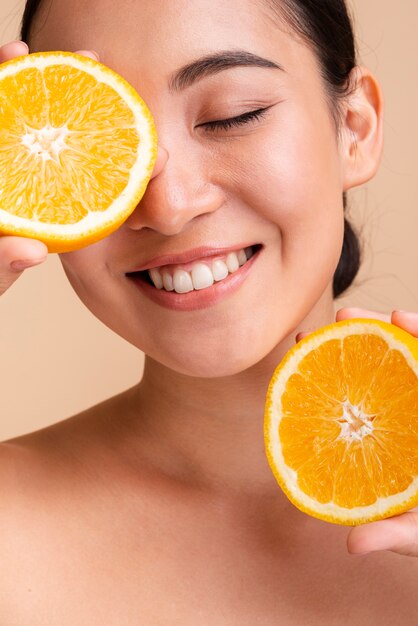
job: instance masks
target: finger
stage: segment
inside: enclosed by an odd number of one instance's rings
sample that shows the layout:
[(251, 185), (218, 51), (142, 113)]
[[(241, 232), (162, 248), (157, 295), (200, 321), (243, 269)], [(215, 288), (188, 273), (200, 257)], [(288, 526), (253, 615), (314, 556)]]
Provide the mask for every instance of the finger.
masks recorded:
[(39, 241), (22, 237), (8, 236), (0, 236), (0, 295), (4, 293), (17, 279), (25, 268), (40, 264), (47, 258), (48, 250), (44, 243)]
[(355, 318), (359, 318), (376, 319), (390, 323), (391, 319), (391, 316), (387, 314), (357, 307), (345, 307), (338, 310), (336, 314), (336, 321), (338, 321)]
[(418, 556), (418, 513), (414, 512), (408, 512), (398, 516), (356, 527), (351, 530), (347, 539), (347, 547), (350, 554), (364, 554), (377, 551), (384, 550), (395, 552), (402, 555), (411, 556)]
[(99, 61), (100, 59), (99, 55), (97, 52), (90, 50), (79, 50), (74, 53), (91, 58), (94, 60)]
[(0, 63), (2, 63), (12, 59), (16, 57), (25, 55), (29, 53), (29, 48), (25, 42), (16, 40), (17, 41), (8, 42), (0, 47)]
[[(347, 319), (357, 318), (378, 319), (382, 321), (391, 322), (391, 317), (390, 315), (374, 311), (357, 307), (345, 307), (338, 310), (336, 314), (336, 321), (349, 320)], [(296, 342), (298, 342), (313, 331), (304, 331), (300, 332), (296, 335)]]
[(298, 333), (297, 332), (296, 339), (296, 343), (300, 342), (299, 341), (313, 332), (314, 331), (302, 331)]
[(418, 313), (403, 311), (398, 311), (396, 310), (392, 312), (391, 319), (392, 323), (402, 328), (408, 332), (418, 338)]

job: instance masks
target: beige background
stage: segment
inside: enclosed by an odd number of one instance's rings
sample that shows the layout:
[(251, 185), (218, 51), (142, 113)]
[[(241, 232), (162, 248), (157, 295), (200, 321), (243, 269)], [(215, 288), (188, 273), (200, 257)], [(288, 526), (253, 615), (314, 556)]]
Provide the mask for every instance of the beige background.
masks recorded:
[[(69, 285), (56, 255), (51, 255), (45, 265), (30, 270), (1, 298), (0, 307), (0, 440), (31, 431), (65, 418), (133, 385), (142, 374), (143, 355), (109, 330), (82, 305)], [(350, 194), (353, 221), (363, 229), (365, 261), (356, 283), (343, 298), (336, 302), (336, 308), (343, 306), (360, 306), (388, 312), (395, 308), (418, 311), (417, 180), (418, 158), (417, 154), (418, 46), (416, 31), (418, 24), (418, 5), (416, 0), (400, 0), (393, 11), (393, 0), (354, 0), (353, 6), (360, 58), (378, 77), (385, 93), (386, 109), (385, 133), (386, 139), (384, 156), (380, 171), (372, 182)], [(0, 45), (17, 38), (24, 0), (0, 0)]]

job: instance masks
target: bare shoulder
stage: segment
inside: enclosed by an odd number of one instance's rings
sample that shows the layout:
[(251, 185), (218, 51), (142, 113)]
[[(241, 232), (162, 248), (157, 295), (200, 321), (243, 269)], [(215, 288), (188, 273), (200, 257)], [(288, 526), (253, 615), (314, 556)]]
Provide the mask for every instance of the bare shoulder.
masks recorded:
[(0, 442), (0, 527), (9, 518), (8, 511), (14, 515), (20, 507), (25, 513), (48, 510), (52, 512), (60, 503), (63, 497), (68, 499), (69, 494), (76, 494), (78, 488), (85, 490), (87, 484), (91, 485), (111, 467), (112, 452), (114, 449), (123, 398), (126, 392), (123, 392), (68, 418), (32, 432)]
[(1, 504), (0, 511), (0, 526), (11, 506), (16, 506), (20, 498), (24, 496), (25, 488), (31, 480), (34, 457), (33, 453), (29, 447), (7, 442), (0, 442), (0, 500)]
[[(51, 479), (55, 473), (69, 467), (73, 470), (72, 464), (79, 465), (83, 458), (88, 458), (113, 435), (114, 421), (114, 414), (118, 415), (120, 405), (126, 391), (116, 396), (111, 397), (72, 416), (37, 430), (0, 442), (0, 488), (5, 488), (9, 481), (23, 481), (22, 486), (31, 484), (33, 488), (37, 480), (41, 480), (44, 473)], [(53, 468), (54, 472), (49, 471)]]
[[(98, 572), (105, 572), (103, 585), (114, 584), (114, 563), (129, 561), (132, 554), (132, 545), (139, 541), (137, 521), (144, 510), (144, 499), (137, 496), (142, 483), (131, 478), (130, 465), (121, 458), (117, 442), (120, 432), (121, 404), (112, 398), (77, 415), (42, 429), (0, 443), (0, 624), (18, 624), (35, 626), (50, 623), (48, 614), (37, 615), (38, 608), (61, 610), (69, 605), (68, 590), (84, 601), (87, 587), (92, 598), (99, 591)], [(109, 540), (117, 528), (124, 528), (109, 553)], [(133, 513), (133, 502), (138, 502), (138, 515)], [(69, 623), (83, 623), (88, 621), (81, 619)], [(150, 487), (144, 494), (155, 493)], [(72, 597), (70, 609), (76, 604)], [(131, 528), (127, 522), (132, 518)]]
[(0, 488), (2, 492), (4, 487), (6, 486), (16, 473), (18, 455), (16, 447), (12, 444), (4, 442), (0, 442)]
[(57, 509), (59, 505), (58, 488), (59, 474), (63, 475), (64, 464), (58, 465), (53, 460), (43, 434), (25, 435), (21, 441), (1, 442), (0, 449), (0, 624), (30, 624), (23, 608), (29, 603), (35, 587), (35, 581), (39, 581), (46, 577), (46, 564), (50, 564), (50, 544), (54, 529), (57, 525)]
[[(64, 432), (73, 430), (70, 419), (68, 424), (58, 423), (39, 430), (4, 441), (0, 442), (0, 499), (3, 505), (0, 509), (0, 517), (7, 509), (5, 503), (18, 505), (19, 502), (28, 506), (33, 498), (39, 498), (39, 492), (45, 485), (45, 481), (50, 482), (56, 471), (63, 467), (68, 458), (66, 451)], [(51, 474), (52, 467), (55, 471)]]
[(24, 526), (27, 526), (31, 511), (42, 502), (42, 494), (44, 486), (44, 480), (47, 474), (45, 465), (41, 461), (41, 456), (36, 446), (31, 447), (30, 443), (0, 442), (0, 556), (4, 555), (4, 551), (15, 543), (13, 537), (17, 536)]
[(94, 446), (98, 447), (95, 436), (99, 431), (94, 418), (102, 413), (100, 409), (105, 402), (71, 417), (38, 430), (0, 442), (0, 530), (7, 522), (15, 526), (20, 517), (20, 511), (27, 524), (28, 516), (34, 516), (39, 511), (50, 509), (59, 502), (59, 495), (67, 485), (76, 485), (78, 479), (94, 454)]
[(34, 456), (30, 448), (12, 443), (0, 442), (0, 579), (1, 617), (4, 621), (9, 601), (18, 593), (15, 587), (19, 579), (19, 568), (22, 563), (22, 546), (27, 543), (31, 512), (39, 499), (39, 492), (32, 487), (36, 485)]
[[(83, 507), (87, 501), (93, 506), (90, 496), (94, 489), (99, 464), (93, 450), (96, 428), (89, 418), (94, 417), (95, 411), (90, 410), (44, 428), (0, 443), (0, 624), (7, 623), (8, 610), (15, 611), (21, 600), (26, 603), (28, 599), (25, 594), (34, 587), (36, 580), (48, 579), (48, 571), (54, 571), (64, 547), (64, 539), (68, 541), (67, 551), (71, 553), (74, 539), (83, 520)], [(16, 620), (13, 612), (13, 623), (27, 623)]]

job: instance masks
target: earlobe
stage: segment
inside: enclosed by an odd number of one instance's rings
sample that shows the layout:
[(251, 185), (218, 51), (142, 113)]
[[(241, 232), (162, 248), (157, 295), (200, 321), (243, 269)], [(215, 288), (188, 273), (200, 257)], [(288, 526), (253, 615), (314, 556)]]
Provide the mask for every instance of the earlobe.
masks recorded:
[(343, 177), (344, 191), (362, 184), (373, 178), (380, 164), (383, 147), (383, 112), (384, 108), (383, 95), (379, 83), (367, 68), (358, 66), (352, 70), (351, 76), (353, 87), (351, 93), (347, 97), (344, 109), (345, 113), (341, 134)]

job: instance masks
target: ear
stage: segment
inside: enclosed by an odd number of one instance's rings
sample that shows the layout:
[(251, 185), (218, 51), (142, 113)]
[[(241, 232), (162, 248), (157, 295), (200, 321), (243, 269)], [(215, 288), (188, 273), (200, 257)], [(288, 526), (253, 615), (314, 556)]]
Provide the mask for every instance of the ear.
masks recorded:
[(376, 79), (366, 67), (356, 66), (352, 71), (350, 76), (353, 87), (351, 93), (347, 98), (344, 107), (344, 118), (342, 127), (340, 132), (341, 138), (343, 186), (345, 191), (353, 187), (358, 186), (370, 180), (375, 174), (380, 164), (383, 148), (383, 115), (384, 105), (382, 91)]

